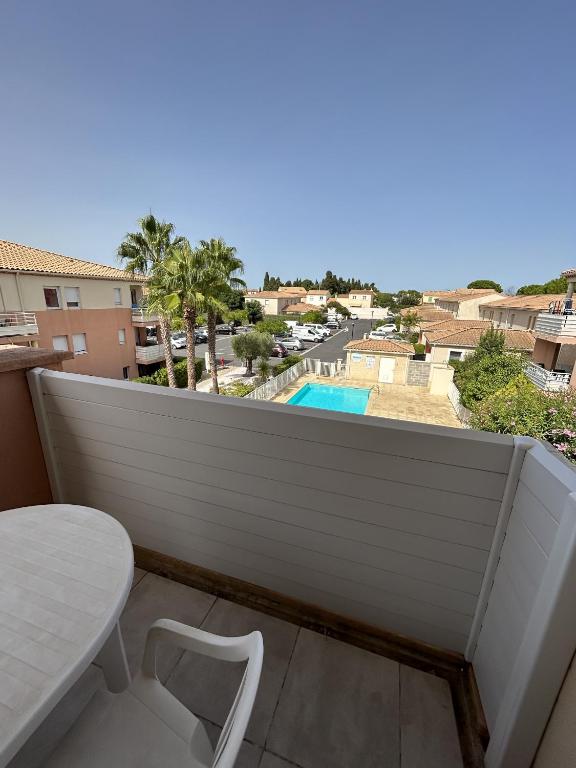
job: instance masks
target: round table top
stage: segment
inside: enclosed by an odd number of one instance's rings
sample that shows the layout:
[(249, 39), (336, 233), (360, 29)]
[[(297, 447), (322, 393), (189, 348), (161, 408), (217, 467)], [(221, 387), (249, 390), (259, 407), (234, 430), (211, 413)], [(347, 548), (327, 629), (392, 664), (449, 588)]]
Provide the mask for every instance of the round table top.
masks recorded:
[(118, 620), (129, 593), (133, 575), (133, 553), (130, 539), (120, 523), (103, 512), (86, 507), (55, 503), (0, 512), (0, 767), (6, 764), (68, 689), (95, 658)]

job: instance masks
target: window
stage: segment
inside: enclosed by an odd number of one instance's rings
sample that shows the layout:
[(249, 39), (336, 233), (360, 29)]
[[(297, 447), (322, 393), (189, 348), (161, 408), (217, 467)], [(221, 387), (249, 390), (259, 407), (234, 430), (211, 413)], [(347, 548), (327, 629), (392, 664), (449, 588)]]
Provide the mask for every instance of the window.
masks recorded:
[(450, 350), (449, 355), (449, 360), (460, 360), (462, 357), (462, 352), (460, 351)]
[(510, 318), (509, 325), (510, 329), (511, 328), (514, 326), (515, 320), (515, 314), (513, 313)]
[(44, 287), (44, 294), (46, 306), (49, 309), (61, 309), (60, 298), (60, 293), (58, 287)]
[(60, 336), (54, 336), (52, 339), (53, 345), (53, 349), (59, 351), (68, 351), (68, 338), (65, 334)]
[(125, 329), (119, 329), (118, 332), (118, 339), (120, 344), (122, 345), (126, 343), (126, 334)]
[(129, 366), (125, 366), (127, 367), (123, 367), (123, 379), (127, 380), (129, 377)]
[(118, 306), (118, 305), (122, 305), (122, 289), (118, 287), (114, 287), (114, 304)]
[(78, 334), (73, 334), (72, 338), (73, 342), (73, 350), (76, 355), (85, 354), (87, 353), (86, 342), (86, 333), (80, 333)]
[(67, 308), (80, 308), (80, 293), (78, 287), (65, 287), (64, 290), (65, 300)]

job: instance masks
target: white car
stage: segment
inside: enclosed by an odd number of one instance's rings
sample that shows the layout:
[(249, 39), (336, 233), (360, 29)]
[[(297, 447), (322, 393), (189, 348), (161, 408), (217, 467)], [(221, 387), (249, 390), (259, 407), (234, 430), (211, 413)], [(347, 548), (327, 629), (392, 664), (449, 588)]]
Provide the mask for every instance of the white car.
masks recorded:
[(306, 323), (303, 327), (309, 328), (315, 331), (325, 337), (330, 337), (331, 333), (330, 329), (325, 327), (324, 325), (318, 324)]
[(312, 343), (318, 343), (324, 341), (324, 335), (319, 333), (313, 329), (308, 327), (302, 326), (296, 326), (293, 330), (292, 335), (297, 338), (303, 341), (308, 341)]
[(374, 330), (369, 333), (369, 339), (380, 340), (388, 338), (391, 334), (396, 332), (396, 327), (392, 324), (381, 326), (375, 330)]
[(304, 349), (304, 345), (300, 339), (292, 336), (291, 337), (281, 338), (278, 341), (285, 347), (290, 350), (294, 350), (299, 351)]
[(176, 332), (171, 335), (171, 344), (172, 348), (177, 349), (182, 349), (186, 348), (187, 344), (186, 335), (184, 332)]

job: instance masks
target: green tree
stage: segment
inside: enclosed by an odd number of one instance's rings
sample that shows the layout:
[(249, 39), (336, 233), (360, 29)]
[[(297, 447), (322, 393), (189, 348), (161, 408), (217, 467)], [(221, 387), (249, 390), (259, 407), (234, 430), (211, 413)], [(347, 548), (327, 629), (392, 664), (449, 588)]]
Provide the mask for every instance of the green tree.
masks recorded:
[(266, 291), (269, 290), (269, 285), (270, 277), (268, 271), (266, 271), (264, 277), (262, 290)]
[(157, 288), (165, 293), (165, 302), (171, 311), (181, 314), (186, 333), (188, 366), (187, 370), (188, 380), (187, 385), (190, 390), (196, 390), (196, 369), (193, 363), (195, 359), (195, 338), (194, 334), (197, 323), (198, 313), (206, 308), (205, 283), (206, 262), (199, 250), (193, 249), (186, 243), (177, 248), (173, 248), (171, 255), (164, 261), (162, 266), (157, 272), (156, 280), (158, 284)]
[(328, 301), (327, 308), (328, 310), (333, 311), (341, 315), (346, 318), (350, 317), (351, 313), (349, 309), (336, 300), (334, 299)]
[(395, 307), (396, 302), (395, 295), (391, 293), (382, 292), (378, 292), (374, 298), (374, 305), (377, 307), (386, 308)]
[(422, 294), (414, 289), (409, 289), (407, 290), (400, 290), (396, 295), (396, 308), (401, 309), (413, 306), (416, 306), (420, 304), (422, 299)]
[(301, 317), (301, 321), (303, 324), (306, 323), (321, 324), (325, 322), (326, 318), (325, 314), (320, 310), (310, 310)]
[[(127, 270), (135, 274), (141, 274), (153, 279), (158, 276), (164, 261), (176, 248), (184, 245), (186, 239), (182, 237), (174, 237), (174, 224), (158, 220), (151, 213), (139, 220), (140, 231), (127, 233), (124, 239), (117, 249), (117, 256)], [(169, 384), (172, 388), (176, 386), (170, 336), (170, 313), (162, 299), (161, 290), (154, 292), (152, 300), (158, 314), (161, 339), (163, 345)], [(147, 304), (150, 305), (150, 296)]]
[(502, 286), (498, 283), (491, 280), (486, 280), (481, 279), (470, 282), (467, 286), (468, 289), (493, 289), (499, 293), (503, 292)]
[(208, 343), (208, 352), (212, 381), (212, 392), (217, 394), (219, 390), (216, 360), (216, 326), (218, 313), (225, 313), (227, 308), (221, 297), (227, 288), (237, 289), (245, 287), (245, 282), (237, 275), (243, 272), (244, 264), (236, 255), (236, 249), (226, 244), (222, 238), (213, 238), (208, 241), (200, 240), (197, 251), (204, 264), (202, 285), (201, 290), (204, 296), (204, 303), (207, 319)]
[(417, 311), (410, 311), (401, 316), (400, 324), (405, 330), (406, 333), (411, 334), (415, 332), (415, 330), (419, 325), (422, 319), (418, 314)]
[(517, 291), (517, 295), (538, 295), (544, 293), (544, 288), (543, 284), (528, 284), (530, 285), (521, 286)]
[(278, 318), (266, 318), (256, 323), (256, 330), (262, 333), (267, 333), (273, 335), (280, 335), (285, 336), (289, 335), (290, 329), (286, 322)]
[(470, 359), (474, 360), (483, 355), (500, 355), (504, 354), (505, 348), (505, 336), (503, 331), (490, 326), (480, 337), (479, 342), (475, 352), (475, 356)]
[(248, 321), (249, 323), (254, 324), (263, 318), (263, 313), (261, 304), (257, 301), (245, 301), (245, 309), (247, 313)]
[(561, 276), (542, 284), (530, 284), (520, 287), (517, 292), (517, 295), (528, 295), (551, 294), (565, 294), (567, 289), (567, 279)]
[(271, 371), (272, 367), (267, 356), (260, 356), (258, 359), (258, 370), (261, 383), (265, 383), (270, 376)]
[(253, 361), (258, 358), (269, 357), (272, 351), (274, 344), (274, 338), (269, 334), (256, 331), (252, 331), (248, 333), (232, 337), (232, 348), (236, 357), (246, 362), (246, 375), (252, 375), (253, 371)]

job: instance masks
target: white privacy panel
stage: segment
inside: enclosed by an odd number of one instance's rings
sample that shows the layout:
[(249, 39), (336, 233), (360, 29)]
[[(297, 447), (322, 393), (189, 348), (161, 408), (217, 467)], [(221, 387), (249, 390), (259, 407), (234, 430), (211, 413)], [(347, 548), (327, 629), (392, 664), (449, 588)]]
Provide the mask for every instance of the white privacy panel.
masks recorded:
[[(473, 659), (473, 665), (491, 737), (487, 758), (489, 768), (530, 765), (531, 757), (514, 745), (514, 758), (507, 752), (510, 738), (519, 724), (518, 715), (526, 698), (520, 692), (530, 684), (532, 665), (559, 662), (558, 654), (543, 641), (548, 628), (542, 612), (544, 604), (553, 605), (561, 589), (560, 578), (566, 557), (570, 552), (566, 550), (575, 520), (571, 494), (576, 490), (576, 473), (541, 444), (535, 444), (526, 455), (512, 506), (511, 513)], [(531, 736), (524, 734), (521, 741), (526, 750), (531, 738), (538, 745), (538, 721), (544, 727), (551, 704), (542, 693), (528, 728)], [(576, 645), (576, 630), (568, 641)], [(558, 621), (558, 614), (551, 614), (550, 621)], [(571, 629), (566, 625), (566, 633), (570, 635)]]
[(53, 480), (63, 500), (102, 508), (124, 524), (136, 544), (260, 585), (339, 613), (451, 650), (464, 651), (472, 624), (514, 451), (510, 437), (181, 391), (97, 378), (45, 371), (36, 373), (37, 402), (53, 462)]

